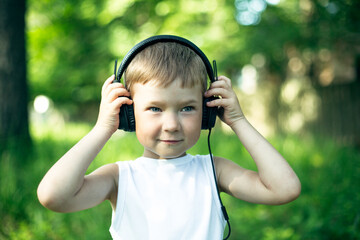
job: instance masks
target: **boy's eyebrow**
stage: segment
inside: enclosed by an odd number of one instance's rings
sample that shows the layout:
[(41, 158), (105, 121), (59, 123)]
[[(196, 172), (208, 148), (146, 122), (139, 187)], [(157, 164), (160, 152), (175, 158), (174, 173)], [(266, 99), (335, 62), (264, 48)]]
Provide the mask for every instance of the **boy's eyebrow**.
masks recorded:
[[(181, 105), (186, 105), (197, 104), (199, 100), (192, 98), (190, 99), (186, 99), (178, 102), (180, 106)], [(151, 100), (146, 103), (149, 105), (163, 105), (169, 102), (170, 101), (163, 100), (165, 101), (155, 100)]]

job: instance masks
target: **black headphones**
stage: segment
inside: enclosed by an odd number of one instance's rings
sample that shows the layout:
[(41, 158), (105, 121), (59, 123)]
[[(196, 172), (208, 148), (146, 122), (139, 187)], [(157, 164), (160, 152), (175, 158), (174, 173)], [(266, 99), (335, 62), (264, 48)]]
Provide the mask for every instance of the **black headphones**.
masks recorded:
[[(214, 66), (214, 71), (211, 65), (205, 54), (194, 44), (188, 40), (177, 36), (169, 35), (158, 35), (146, 39), (140, 42), (133, 47), (126, 55), (123, 59), (118, 70), (116, 75), (117, 62), (116, 60), (114, 70), (115, 80), (112, 82), (121, 82), (121, 78), (127, 67), (137, 54), (149, 46), (159, 42), (175, 42), (187, 47), (194, 51), (202, 60), (205, 65), (207, 73), (211, 83), (217, 80), (217, 74), (216, 61), (213, 62)], [(119, 129), (130, 132), (135, 131), (135, 119), (133, 105), (122, 104), (119, 116), (120, 120)], [(218, 110), (216, 107), (207, 107), (206, 103), (212, 100), (216, 99), (216, 97), (211, 97), (207, 98), (203, 97), (203, 105), (202, 124), (201, 129), (210, 129), (214, 127)]]

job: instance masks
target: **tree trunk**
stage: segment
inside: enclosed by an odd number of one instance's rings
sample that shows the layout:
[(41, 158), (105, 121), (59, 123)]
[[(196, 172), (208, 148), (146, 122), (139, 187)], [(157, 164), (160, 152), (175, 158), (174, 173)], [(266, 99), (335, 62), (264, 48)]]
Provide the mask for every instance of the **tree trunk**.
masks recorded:
[(26, 61), (25, 38), (25, 22), (26, 0), (0, 0), (0, 153), (7, 149), (9, 150), (22, 151), (31, 143), (29, 132), (28, 109), (27, 110), (28, 100), (28, 89), (26, 77)]

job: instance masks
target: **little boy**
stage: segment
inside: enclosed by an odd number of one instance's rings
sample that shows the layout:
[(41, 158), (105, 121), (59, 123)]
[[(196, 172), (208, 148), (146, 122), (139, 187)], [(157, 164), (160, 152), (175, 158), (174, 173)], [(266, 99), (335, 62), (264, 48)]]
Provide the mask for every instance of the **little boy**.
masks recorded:
[[(214, 182), (210, 157), (198, 155), (194, 156), (185, 153), (198, 141), (201, 130), (203, 103), (203, 97), (221, 96), (205, 104), (209, 107), (223, 107), (222, 121), (230, 126), (239, 139), (239, 149), (241, 143), (249, 151), (257, 166), (258, 172), (248, 170), (239, 166), (232, 161), (219, 157), (214, 157), (214, 162), (219, 190), (237, 198), (250, 202), (264, 204), (284, 204), (297, 198), (300, 193), (301, 185), (295, 173), (283, 157), (252, 127), (243, 114), (229, 78), (221, 76), (207, 90), (207, 75), (203, 60), (189, 48), (175, 42), (161, 42), (149, 46), (136, 55), (125, 71), (126, 88), (122, 83), (113, 83), (114, 75), (107, 79), (102, 88), (102, 95), (98, 119), (93, 129), (61, 158), (45, 175), (38, 188), (38, 198), (45, 207), (58, 212), (72, 212), (90, 208), (99, 204), (105, 200), (109, 200), (114, 210), (110, 230), (113, 239), (204, 239), (222, 239), (225, 223)], [(144, 150), (142, 156), (135, 160), (104, 165), (88, 175), (84, 175), (92, 161), (119, 126), (119, 113), (121, 105), (133, 105), (134, 110), (136, 135)]]

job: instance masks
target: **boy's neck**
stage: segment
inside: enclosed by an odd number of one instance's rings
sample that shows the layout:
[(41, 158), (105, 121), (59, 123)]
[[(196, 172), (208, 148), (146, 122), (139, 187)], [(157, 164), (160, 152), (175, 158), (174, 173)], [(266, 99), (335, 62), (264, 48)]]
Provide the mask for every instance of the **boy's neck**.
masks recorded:
[(179, 158), (183, 157), (187, 155), (187, 153), (185, 152), (182, 154), (178, 156), (170, 156), (168, 157), (164, 156), (160, 156), (152, 152), (145, 150), (144, 151), (144, 152), (142, 156), (146, 158), (149, 158), (159, 160), (170, 160)]

